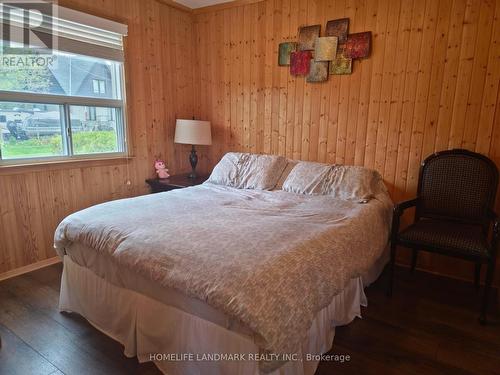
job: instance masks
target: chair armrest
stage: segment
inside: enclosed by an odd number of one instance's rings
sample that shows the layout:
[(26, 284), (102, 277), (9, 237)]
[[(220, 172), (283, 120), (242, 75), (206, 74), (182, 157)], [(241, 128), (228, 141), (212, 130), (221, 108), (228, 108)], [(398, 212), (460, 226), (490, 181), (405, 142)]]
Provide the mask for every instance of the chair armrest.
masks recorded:
[(416, 198), (409, 200), (405, 201), (395, 204), (394, 209), (394, 215), (401, 216), (405, 210), (411, 207), (415, 207), (418, 202), (418, 198)]
[(500, 219), (494, 210), (489, 210), (488, 214), (493, 226), (492, 229), (492, 238), (493, 246), (496, 247), (498, 243), (500, 236)]
[(395, 204), (393, 210), (393, 217), (391, 229), (391, 240), (393, 244), (397, 244), (397, 238), (399, 231), (400, 222), (400, 218), (405, 210), (416, 205), (418, 202), (418, 197), (410, 200), (405, 201)]

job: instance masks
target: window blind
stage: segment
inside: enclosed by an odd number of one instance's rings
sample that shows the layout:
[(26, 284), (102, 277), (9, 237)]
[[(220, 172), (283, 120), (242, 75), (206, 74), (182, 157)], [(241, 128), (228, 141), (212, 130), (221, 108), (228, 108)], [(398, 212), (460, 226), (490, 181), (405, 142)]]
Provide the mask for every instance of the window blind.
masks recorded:
[(25, 8), (21, 8), (13, 4), (2, 3), (0, 7), (0, 20), (2, 24), (2, 28), (9, 27), (9, 32), (2, 31), (3, 39), (9, 39), (9, 41), (19, 41), (19, 36), (23, 35), (27, 24), (35, 27), (36, 32), (55, 38), (55, 48), (63, 51), (102, 58), (123, 61), (123, 36), (127, 36), (127, 25), (55, 5), (52, 6), (53, 14), (49, 15), (34, 11), (27, 12)]

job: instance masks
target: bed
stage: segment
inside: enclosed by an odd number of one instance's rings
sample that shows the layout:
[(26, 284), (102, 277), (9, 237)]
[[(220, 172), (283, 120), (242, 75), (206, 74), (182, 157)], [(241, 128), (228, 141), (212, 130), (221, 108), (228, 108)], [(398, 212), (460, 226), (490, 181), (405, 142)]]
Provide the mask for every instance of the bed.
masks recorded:
[(199, 186), (100, 204), (70, 215), (61, 222), (55, 234), (55, 248), (64, 261), (59, 310), (79, 313), (97, 328), (123, 344), (125, 356), (138, 356), (139, 361), (154, 361), (163, 372), (171, 374), (314, 374), (320, 355), (331, 349), (335, 326), (347, 324), (360, 314), (360, 305), (367, 305), (363, 289), (377, 278), (386, 262), (392, 204), (378, 173), (358, 167), (332, 166), (317, 163), (293, 162), (277, 156), (229, 153), (221, 160), (206, 183)]

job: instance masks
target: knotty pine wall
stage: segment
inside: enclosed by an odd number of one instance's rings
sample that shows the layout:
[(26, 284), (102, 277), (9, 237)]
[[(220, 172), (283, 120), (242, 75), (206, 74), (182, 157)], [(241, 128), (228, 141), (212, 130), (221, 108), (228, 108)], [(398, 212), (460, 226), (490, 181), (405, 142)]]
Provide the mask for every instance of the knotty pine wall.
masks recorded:
[[(156, 157), (164, 158), (175, 173), (188, 170), (186, 148), (173, 145), (174, 118), (195, 116), (213, 121), (214, 146), (199, 148), (201, 169), (207, 171), (229, 150), (275, 153), (298, 159), (362, 165), (377, 169), (382, 173), (395, 201), (414, 196), (420, 161), (433, 151), (456, 147), (468, 148), (488, 155), (500, 165), (500, 102), (499, 91), (500, 69), (500, 0), (340, 0), (294, 0), (240, 1), (241, 6), (224, 5), (192, 12), (169, 6), (169, 0), (63, 0), (61, 5), (129, 24), (129, 33), (125, 45), (129, 139), (132, 158), (118, 161), (73, 163), (66, 165), (0, 169), (0, 274), (53, 257), (52, 240), (55, 227), (67, 214), (100, 202), (146, 193), (145, 178), (153, 175), (152, 163)], [(374, 33), (372, 57), (356, 62), (351, 76), (331, 76), (326, 84), (305, 84), (304, 79), (291, 77), (286, 68), (276, 66), (278, 42), (295, 39), (298, 25), (320, 23), (324, 29), (327, 19), (350, 17), (352, 32), (370, 30)], [(467, 263), (421, 254), (418, 266), (431, 271), (470, 279), (473, 270)], [(406, 263), (407, 255), (399, 259)]]
[[(500, 0), (267, 0), (230, 8), (221, 7), (197, 12), (194, 17), (196, 69), (195, 76), (196, 110), (198, 116), (213, 122), (216, 143), (210, 149), (209, 164), (213, 164), (227, 151), (233, 150), (279, 154), (295, 159), (361, 165), (378, 170), (383, 176), (395, 202), (415, 195), (420, 161), (434, 151), (458, 147), (470, 149), (488, 155), (500, 165)], [(281, 41), (295, 41), (299, 25), (322, 24), (322, 31), (329, 19), (350, 17), (350, 32), (373, 31), (373, 45), (371, 58), (354, 62), (353, 74), (348, 76), (330, 76), (327, 83), (310, 84), (289, 74), (288, 67), (278, 67), (277, 46)], [(421, 254), (418, 266), (434, 272), (470, 279), (473, 273), (472, 265), (435, 255)], [(406, 262), (409, 254), (403, 254), (399, 261)]]
[(144, 179), (154, 175), (152, 164), (156, 157), (164, 158), (174, 170), (185, 167), (182, 163), (187, 158), (178, 158), (175, 154), (183, 150), (173, 146), (173, 126), (176, 117), (191, 117), (193, 113), (193, 78), (191, 65), (193, 60), (193, 14), (153, 0), (59, 0), (60, 5), (128, 24), (129, 34), (125, 41), (128, 126), (130, 147), (132, 158), (128, 160), (117, 160), (105, 162), (85, 162), (62, 165), (0, 169), (0, 274), (54, 257), (53, 238), (55, 227), (65, 216), (80, 209), (109, 200), (142, 194), (148, 192)]

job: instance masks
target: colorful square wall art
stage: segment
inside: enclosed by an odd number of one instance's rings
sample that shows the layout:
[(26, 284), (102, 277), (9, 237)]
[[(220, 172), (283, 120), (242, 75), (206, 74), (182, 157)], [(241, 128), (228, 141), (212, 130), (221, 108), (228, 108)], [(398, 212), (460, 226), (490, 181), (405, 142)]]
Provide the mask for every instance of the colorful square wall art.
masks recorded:
[(336, 58), (337, 45), (338, 37), (321, 37), (316, 39), (315, 46), (315, 61), (330, 61)]
[(332, 75), (343, 75), (352, 73), (352, 59), (345, 56), (345, 45), (343, 44), (338, 46), (336, 58), (330, 62), (329, 69), (329, 73)]
[(315, 82), (323, 82), (327, 80), (328, 78), (328, 61), (316, 61), (312, 58), (310, 64), (310, 69), (309, 73), (306, 78), (306, 82), (312, 83)]
[(279, 53), (278, 62), (279, 66), (286, 66), (290, 65), (290, 54), (296, 50), (297, 43), (293, 42), (287, 42), (283, 43), (279, 43)]
[(371, 32), (360, 32), (362, 33), (349, 34), (346, 44), (345, 53), (346, 57), (354, 59), (360, 58), (364, 58), (369, 56), (371, 48), (371, 40), (372, 36)]
[(339, 19), (328, 21), (326, 27), (326, 31), (325, 36), (336, 36), (338, 39), (338, 43), (344, 43), (347, 41), (349, 24), (349, 18), (342, 18), (344, 19)]
[(299, 28), (298, 46), (298, 51), (311, 50), (315, 50), (315, 43), (316, 39), (320, 36), (321, 25), (313, 25), (311, 26), (305, 26)]
[(297, 51), (291, 53), (290, 58), (290, 73), (295, 76), (304, 76), (309, 74), (312, 55), (311, 51)]

